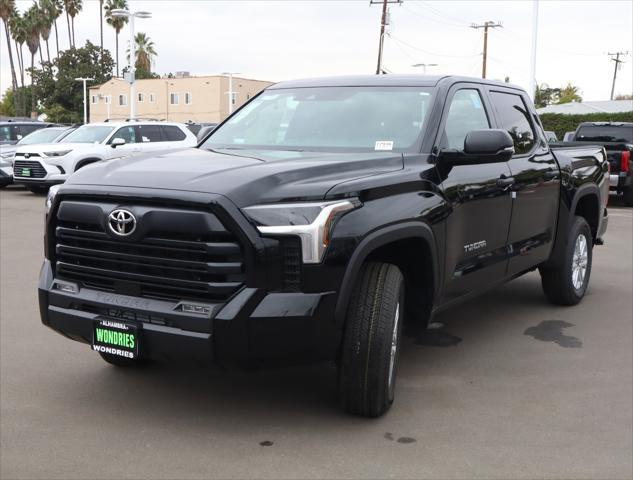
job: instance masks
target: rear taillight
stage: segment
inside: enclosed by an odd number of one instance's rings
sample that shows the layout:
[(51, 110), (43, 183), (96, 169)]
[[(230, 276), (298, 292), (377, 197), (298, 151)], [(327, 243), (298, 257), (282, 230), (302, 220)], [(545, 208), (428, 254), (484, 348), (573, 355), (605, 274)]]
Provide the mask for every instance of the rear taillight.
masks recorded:
[(622, 151), (621, 154), (621, 162), (620, 171), (623, 172), (628, 172), (629, 170), (630, 152), (628, 151)]

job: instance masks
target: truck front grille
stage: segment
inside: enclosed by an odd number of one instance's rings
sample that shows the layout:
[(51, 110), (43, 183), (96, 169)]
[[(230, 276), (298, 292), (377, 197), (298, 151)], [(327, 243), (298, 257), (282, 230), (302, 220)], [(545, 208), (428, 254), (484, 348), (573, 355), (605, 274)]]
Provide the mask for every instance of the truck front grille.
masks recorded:
[[(87, 287), (105, 290), (135, 296), (175, 300), (189, 298), (211, 301), (226, 300), (244, 284), (246, 277), (241, 246), (236, 236), (223, 227), (215, 215), (206, 212), (166, 209), (145, 209), (145, 216), (139, 215), (139, 227), (143, 227), (144, 219), (148, 225), (134, 241), (116, 238), (107, 232), (106, 214), (115, 206), (107, 205), (93, 205), (92, 211), (101, 212), (93, 218), (76, 202), (62, 202), (58, 214), (55, 230), (54, 250), (56, 274), (59, 278), (78, 282)], [(189, 214), (191, 222), (190, 229), (187, 221), (176, 222), (170, 227), (170, 221)], [(209, 225), (215, 226), (215, 230), (208, 231)]]
[(47, 172), (40, 162), (36, 161), (18, 160), (16, 159), (14, 162), (14, 176), (22, 178), (44, 178)]

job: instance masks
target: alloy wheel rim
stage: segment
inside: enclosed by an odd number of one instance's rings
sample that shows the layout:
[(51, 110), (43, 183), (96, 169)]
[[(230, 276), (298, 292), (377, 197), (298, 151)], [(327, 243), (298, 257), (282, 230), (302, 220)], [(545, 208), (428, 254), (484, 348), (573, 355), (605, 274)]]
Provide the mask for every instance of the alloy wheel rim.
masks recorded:
[(572, 260), (572, 267), (571, 272), (573, 285), (576, 290), (580, 290), (584, 283), (586, 275), (588, 263), (588, 244), (585, 235), (581, 234), (576, 238)]
[(389, 372), (388, 380), (389, 390), (392, 395), (393, 393), (394, 377), (395, 363), (397, 354), (398, 342), (398, 334), (400, 306), (400, 303), (397, 303), (394, 318), (392, 335), (390, 355)]

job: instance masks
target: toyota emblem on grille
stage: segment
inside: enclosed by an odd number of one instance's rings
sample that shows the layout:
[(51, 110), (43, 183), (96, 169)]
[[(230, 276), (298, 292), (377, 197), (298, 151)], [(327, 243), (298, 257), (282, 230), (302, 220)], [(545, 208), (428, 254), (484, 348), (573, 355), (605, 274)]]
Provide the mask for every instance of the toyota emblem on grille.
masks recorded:
[(25, 153), (24, 156), (26, 159), (30, 158), (30, 154), (29, 153)]
[(133, 233), (136, 227), (136, 218), (130, 211), (123, 209), (118, 209), (111, 212), (108, 217), (108, 225), (110, 229), (115, 235), (122, 236), (128, 236)]

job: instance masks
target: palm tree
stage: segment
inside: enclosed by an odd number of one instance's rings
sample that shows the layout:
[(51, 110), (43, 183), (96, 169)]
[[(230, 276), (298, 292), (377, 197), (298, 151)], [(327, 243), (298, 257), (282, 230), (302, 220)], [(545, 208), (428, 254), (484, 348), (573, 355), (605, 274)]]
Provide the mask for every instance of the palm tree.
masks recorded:
[(106, 0), (105, 5), (105, 13), (106, 23), (115, 29), (116, 35), (116, 76), (119, 77), (119, 33), (128, 21), (127, 17), (112, 16), (112, 11), (116, 9), (128, 9), (127, 0)]
[(47, 57), (49, 64), (51, 60), (50, 55), (49, 43), (49, 39), (53, 25), (53, 19), (51, 14), (54, 8), (53, 0), (40, 0), (40, 31), (42, 39), (46, 42), (46, 46)]
[(49, 14), (53, 23), (55, 31), (56, 46), (57, 56), (59, 56), (59, 40), (57, 24), (57, 20), (61, 15), (63, 11), (63, 5), (62, 0), (50, 0), (50, 9)]
[[(154, 48), (154, 43), (144, 32), (138, 32), (135, 37), (135, 69), (139, 70), (143, 70), (147, 72), (151, 72), (151, 66), (153, 59), (157, 54)], [(129, 63), (130, 59), (129, 47), (126, 52), (126, 57)]]
[(73, 45), (71, 31), (71, 25), (69, 13), (68, 8), (69, 8), (69, 4), (72, 3), (72, 0), (63, 0), (63, 5), (66, 16), (67, 22), (68, 33), (69, 43), (69, 47), (72, 47)]
[(75, 18), (79, 13), (83, 7), (83, 0), (63, 0), (66, 5), (66, 10), (70, 16), (72, 22), (73, 38), (73, 48), (75, 45)]
[(0, 0), (0, 17), (3, 21), (6, 37), (12, 77), (12, 89), (15, 100), (15, 94), (17, 87), (17, 79), (15, 67), (14, 65), (11, 44), (11, 38), (9, 21), (15, 9), (15, 0)]
[(9, 20), (10, 30), (16, 46), (16, 50), (20, 71), (21, 86), (24, 87), (25, 84), (24, 79), (24, 65), (23, 46), (26, 40), (25, 20), (15, 8)]
[[(27, 45), (31, 54), (31, 84), (33, 87), (33, 75), (35, 56), (39, 48), (40, 38), (40, 31), (39, 10), (36, 4), (33, 4), (25, 13), (24, 18), (25, 22), (26, 40)], [(31, 87), (32, 108), (31, 113), (35, 112), (36, 104), (34, 89)]]

